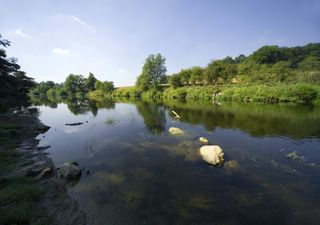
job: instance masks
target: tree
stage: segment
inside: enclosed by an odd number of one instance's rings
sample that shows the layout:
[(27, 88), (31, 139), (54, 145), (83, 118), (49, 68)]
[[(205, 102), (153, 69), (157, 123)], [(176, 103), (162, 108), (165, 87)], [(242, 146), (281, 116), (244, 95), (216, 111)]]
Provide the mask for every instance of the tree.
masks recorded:
[(31, 88), (35, 87), (36, 83), (35, 83), (33, 78), (27, 77), (25, 72), (23, 71), (16, 71), (18, 72), (14, 72), (13, 76), (15, 77), (17, 82), (16, 87), (18, 92), (23, 93), (27, 93)]
[(97, 80), (94, 75), (95, 74), (89, 73), (89, 75), (87, 79), (86, 80), (86, 88), (88, 91), (92, 91), (95, 89), (94, 85), (95, 87), (95, 83)]
[[(19, 97), (26, 96), (27, 92), (35, 85), (33, 78), (27, 77), (25, 72), (19, 70), (20, 66), (17, 63), (17, 58), (9, 58), (7, 57), (5, 49), (0, 49), (0, 96), (3, 97), (8, 97), (6, 96), (14, 97), (19, 95)], [(2, 38), (0, 33), (0, 46), (5, 47), (3, 48), (9, 47), (11, 43), (7, 40)]]
[[(17, 71), (21, 68), (20, 67), (17, 63), (17, 59), (15, 58), (7, 58), (6, 52), (4, 49), (0, 49), (0, 76), (8, 76)], [(5, 48), (10, 46), (11, 45), (10, 41), (7, 40), (2, 38), (1, 33), (0, 35), (0, 46), (2, 46)]]
[(94, 87), (97, 91), (98, 90), (105, 92), (112, 92), (114, 89), (114, 85), (112, 81), (106, 81), (102, 82), (98, 80), (95, 83)]
[(301, 62), (299, 64), (299, 68), (304, 71), (313, 71), (320, 70), (320, 57), (314, 56), (310, 56), (306, 58)]
[(170, 76), (169, 80), (169, 84), (174, 88), (181, 87), (182, 85), (180, 74), (175, 74), (171, 76)]
[(237, 63), (241, 63), (245, 61), (246, 57), (245, 55), (241, 54), (239, 56), (235, 57), (234, 62)]
[(78, 75), (70, 74), (66, 79), (64, 83), (65, 89), (70, 92), (73, 93), (79, 92), (83, 92), (84, 93), (86, 89), (85, 80), (85, 79), (82, 75)]
[(202, 83), (204, 77), (203, 76), (203, 69), (201, 67), (197, 66), (190, 68), (191, 74), (191, 75), (190, 79), (191, 83), (196, 84)]
[(112, 92), (114, 89), (114, 83), (111, 81), (106, 81), (103, 83), (104, 91), (108, 92)]
[(190, 81), (191, 80), (192, 70), (188, 69), (185, 69), (181, 70), (179, 74), (181, 81), (182, 84), (187, 85), (188, 85), (188, 84)]
[(142, 71), (141, 75), (137, 78), (136, 85), (141, 89), (144, 91), (151, 89), (159, 89), (158, 85), (165, 79), (167, 69), (165, 63), (165, 59), (162, 55), (158, 53), (157, 55), (151, 55), (146, 58)]
[(103, 82), (102, 82), (99, 80), (98, 79), (95, 83), (94, 88), (97, 90), (103, 90)]
[(280, 61), (286, 61), (288, 58), (282, 49), (275, 45), (273, 46), (264, 46), (259, 49), (252, 54), (251, 56), (252, 60), (260, 64), (273, 64)]

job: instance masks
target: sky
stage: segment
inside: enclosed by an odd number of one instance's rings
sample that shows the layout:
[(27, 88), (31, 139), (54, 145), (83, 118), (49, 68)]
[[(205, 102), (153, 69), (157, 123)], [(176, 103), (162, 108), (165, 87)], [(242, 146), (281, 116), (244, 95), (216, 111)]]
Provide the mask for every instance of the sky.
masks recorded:
[(0, 34), (6, 39), (10, 40), (12, 44), (7, 50), (8, 56), (17, 58), (22, 70), (26, 71), (28, 76), (34, 77), (37, 82), (49, 80), (62, 83), (70, 73), (86, 75), (91, 72), (100, 80), (114, 81), (115, 86), (124, 86), (133, 85), (141, 70), (146, 57), (151, 54), (161, 53), (166, 59), (168, 74), (176, 73), (182, 69), (194, 66), (205, 66), (212, 60), (242, 54), (248, 55), (263, 45), (293, 46), (302, 45), (312, 42), (320, 42), (320, 0), (314, 0), (160, 0), (73, 0), (0, 0)]

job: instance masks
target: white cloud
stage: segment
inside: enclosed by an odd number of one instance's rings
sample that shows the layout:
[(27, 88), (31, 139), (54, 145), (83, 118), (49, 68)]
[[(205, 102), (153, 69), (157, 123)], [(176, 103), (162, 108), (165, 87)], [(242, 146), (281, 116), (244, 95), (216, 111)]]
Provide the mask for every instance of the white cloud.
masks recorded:
[(55, 48), (51, 51), (55, 54), (60, 55), (66, 55), (70, 54), (70, 49), (56, 48)]
[(52, 18), (56, 18), (56, 19), (64, 21), (64, 20), (68, 20), (76, 23), (89, 30), (94, 31), (95, 31), (95, 28), (94, 27), (90, 25), (86, 22), (78, 17), (74, 15), (66, 14), (59, 14), (57, 15), (56, 15)]
[(24, 32), (23, 32), (21, 28), (19, 28), (15, 30), (9, 33), (16, 36), (27, 38), (29, 38), (32, 37), (28, 34)]

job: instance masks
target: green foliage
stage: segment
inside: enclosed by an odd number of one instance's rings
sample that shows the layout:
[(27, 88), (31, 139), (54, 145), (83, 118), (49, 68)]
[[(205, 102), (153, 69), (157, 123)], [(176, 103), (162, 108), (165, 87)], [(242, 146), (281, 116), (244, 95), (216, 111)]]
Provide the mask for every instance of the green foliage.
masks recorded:
[(93, 91), (95, 88), (95, 84), (97, 80), (94, 75), (95, 74), (89, 73), (88, 77), (85, 82), (86, 88), (88, 91)]
[(141, 93), (140, 89), (136, 87), (121, 87), (123, 88), (118, 88), (113, 91), (112, 94), (113, 97), (126, 97), (135, 98), (140, 97)]
[(174, 88), (181, 87), (183, 84), (181, 80), (181, 76), (180, 78), (179, 74), (175, 74), (171, 76), (170, 76), (169, 80), (169, 84)]
[(214, 94), (220, 91), (220, 88), (215, 86), (198, 87), (194, 86), (195, 87), (182, 87), (174, 89), (175, 88), (170, 88), (166, 89), (163, 93), (163, 97), (166, 99), (180, 99), (185, 100), (183, 99), (190, 100), (209, 100), (213, 98)]
[(158, 85), (164, 81), (166, 77), (166, 73), (167, 69), (165, 65), (165, 58), (159, 53), (155, 55), (151, 55), (146, 58), (142, 71), (141, 75), (137, 78), (136, 84), (141, 90), (146, 91), (150, 89), (159, 89)]
[(228, 59), (220, 60), (216, 60), (208, 64), (207, 68), (205, 70), (205, 75), (204, 79), (206, 80), (206, 83), (211, 84), (217, 82), (219, 82), (219, 78), (223, 80), (226, 80), (232, 77), (237, 75), (237, 65), (233, 63), (232, 57), (231, 59), (229, 59), (230, 57)]
[(85, 78), (81, 75), (78, 75), (70, 74), (66, 79), (64, 83), (64, 86), (67, 91), (73, 94), (77, 93), (78, 92), (85, 92), (86, 90), (86, 82)]
[[(18, 97), (25, 96), (29, 91), (35, 84), (33, 78), (28, 77), (25, 72), (19, 70), (20, 66), (17, 63), (17, 58), (8, 58), (5, 49), (0, 48), (0, 98), (12, 97), (14, 96)], [(10, 42), (2, 37), (0, 33), (0, 46), (5, 48), (10, 46)]]
[(240, 87), (228, 87), (223, 90), (223, 94), (218, 98), (225, 100), (245, 101), (258, 102), (270, 102), (274, 103), (281, 102), (307, 103), (311, 103), (316, 100), (318, 93), (317, 87), (309, 84), (305, 84), (287, 85), (280, 84), (275, 86), (259, 85), (255, 85)]
[(283, 50), (277, 46), (264, 46), (254, 52), (250, 57), (253, 61), (259, 64), (273, 64), (280, 61), (287, 60), (287, 56), (285, 55)]

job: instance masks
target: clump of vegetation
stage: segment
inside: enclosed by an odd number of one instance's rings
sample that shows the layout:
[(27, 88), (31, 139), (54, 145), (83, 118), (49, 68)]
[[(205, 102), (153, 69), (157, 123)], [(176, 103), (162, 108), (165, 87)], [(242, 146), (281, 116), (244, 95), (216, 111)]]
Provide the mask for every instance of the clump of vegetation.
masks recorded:
[(306, 103), (311, 103), (315, 101), (318, 95), (318, 90), (314, 85), (308, 84), (300, 84), (288, 85), (280, 84), (275, 86), (263, 85), (255, 85), (239, 87), (229, 87), (224, 89), (222, 94), (218, 99), (227, 100), (243, 101), (258, 102), (267, 102), (274, 103), (283, 102)]

